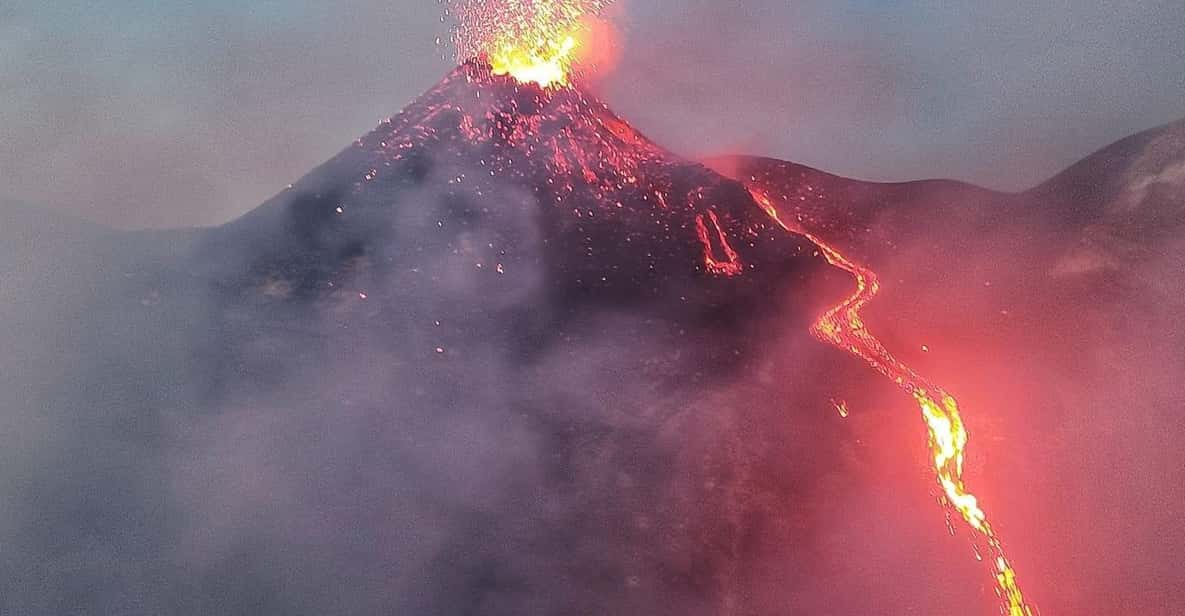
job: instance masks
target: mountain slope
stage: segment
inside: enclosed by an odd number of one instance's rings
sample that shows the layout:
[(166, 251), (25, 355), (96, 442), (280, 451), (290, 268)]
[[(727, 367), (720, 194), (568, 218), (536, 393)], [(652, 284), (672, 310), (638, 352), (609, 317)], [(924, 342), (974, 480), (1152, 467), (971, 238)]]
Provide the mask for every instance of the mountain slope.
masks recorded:
[(1140, 217), (1144, 226), (1179, 222), (1185, 197), (1185, 118), (1123, 139), (1091, 155), (1026, 194), (1063, 209), (1066, 214), (1084, 222), (1106, 220), (1115, 223), (1133, 222)]
[(1109, 272), (1157, 293), (1162, 301), (1181, 303), (1179, 288), (1161, 272), (1185, 267), (1185, 144), (1185, 123), (1185, 119), (1124, 139), (1086, 158), (1023, 196), (1068, 222), (1074, 241), (1062, 260), (1062, 268), (1073, 271), (1086, 269)]
[[(4, 502), (27, 503), (39, 516), (0, 515), (0, 612), (35, 613), (631, 613), (662, 614), (777, 613), (788, 592), (783, 572), (807, 568), (817, 527), (855, 486), (811, 480), (859, 464), (838, 458), (843, 425), (834, 421), (833, 390), (861, 373), (808, 341), (807, 323), (850, 282), (823, 262), (810, 245), (775, 230), (742, 186), (655, 146), (578, 88), (546, 92), (494, 76), (479, 63), (468, 63), (404, 111), (241, 220), (199, 233), (195, 245), (87, 276), (95, 291), (51, 313), (57, 336), (29, 335), (7, 350), (23, 371), (11, 376), (5, 415), (28, 446), (5, 448)], [(805, 594), (831, 572), (821, 568), (789, 585)], [(118, 235), (131, 250), (140, 236)], [(931, 507), (922, 489), (915, 504)]]
[[(1185, 370), (1176, 359), (1185, 340), (1185, 283), (1179, 274), (1185, 267), (1185, 175), (1185, 120), (1127, 138), (1091, 156), (1033, 190), (1005, 195), (951, 182), (880, 184), (849, 180), (781, 161), (742, 157), (712, 164), (734, 177), (756, 176), (799, 203), (795, 213), (828, 241), (844, 247), (878, 272), (885, 287), (868, 311), (869, 328), (896, 342), (890, 346), (912, 365), (951, 387), (961, 398), (972, 437), (972, 458), (990, 459), (985, 481), (998, 480), (990, 489), (1003, 496), (1004, 529), (1027, 586), (1042, 611), (1064, 613), (1170, 613), (1183, 602), (1181, 573), (1170, 564), (1185, 538), (1169, 503), (1184, 498), (1185, 476), (1173, 453), (1185, 437), (1178, 420)], [(1057, 524), (1031, 524), (1035, 520), (1057, 520)], [(1136, 509), (1122, 503), (1145, 503)]]
[(795, 163), (760, 157), (732, 156), (710, 160), (707, 164), (729, 177), (747, 180), (751, 178), (774, 189), (778, 196), (797, 205), (794, 212), (799, 221), (837, 245), (867, 257), (883, 252), (917, 234), (921, 220), (942, 217), (952, 224), (971, 228), (994, 225), (1003, 217), (1015, 214), (1015, 201), (1005, 194), (950, 180), (930, 180), (896, 183), (865, 182), (834, 175)]

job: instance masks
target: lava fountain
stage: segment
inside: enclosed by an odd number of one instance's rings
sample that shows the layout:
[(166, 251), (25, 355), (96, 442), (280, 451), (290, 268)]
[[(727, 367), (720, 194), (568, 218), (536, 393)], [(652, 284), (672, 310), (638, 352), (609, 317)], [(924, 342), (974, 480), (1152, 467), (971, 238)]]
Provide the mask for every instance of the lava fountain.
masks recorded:
[(459, 0), (450, 7), (459, 21), (453, 36), (461, 61), (473, 57), (484, 57), (495, 75), (509, 75), (524, 83), (534, 83), (545, 88), (562, 87), (568, 85), (587, 20), (600, 14), (613, 0)]

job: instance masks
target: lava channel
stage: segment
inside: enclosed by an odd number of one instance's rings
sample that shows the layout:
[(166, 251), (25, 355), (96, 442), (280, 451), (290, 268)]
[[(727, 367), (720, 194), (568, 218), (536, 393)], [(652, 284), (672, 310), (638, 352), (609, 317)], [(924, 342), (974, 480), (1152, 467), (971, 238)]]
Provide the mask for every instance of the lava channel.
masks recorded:
[(1007, 558), (1001, 541), (988, 520), (975, 495), (968, 490), (963, 481), (963, 465), (968, 436), (955, 398), (894, 357), (866, 327), (859, 312), (878, 295), (880, 287), (876, 273), (849, 258), (805, 228), (784, 221), (763, 187), (753, 180), (744, 183), (755, 200), (778, 225), (786, 231), (803, 237), (815, 244), (831, 265), (847, 272), (855, 278), (856, 288), (852, 294), (820, 316), (812, 326), (812, 334), (819, 339), (862, 359), (879, 373), (889, 378), (916, 400), (926, 424), (936, 477), (945, 503), (956, 510), (967, 524), (984, 542), (990, 555), (997, 591), (1008, 616), (1033, 616), (1034, 610), (1024, 599), (1013, 567)]

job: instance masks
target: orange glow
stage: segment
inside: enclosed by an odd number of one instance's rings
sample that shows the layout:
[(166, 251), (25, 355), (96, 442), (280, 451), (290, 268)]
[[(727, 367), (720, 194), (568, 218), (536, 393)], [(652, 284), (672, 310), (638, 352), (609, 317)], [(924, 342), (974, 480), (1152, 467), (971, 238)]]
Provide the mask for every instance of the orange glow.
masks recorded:
[(458, 2), (452, 10), (460, 21), (454, 37), (461, 59), (480, 56), (486, 58), (496, 75), (509, 75), (523, 83), (533, 83), (545, 88), (555, 88), (568, 86), (577, 54), (588, 37), (581, 35), (593, 18), (609, 5), (612, 0), (467, 0)]
[(715, 237), (723, 253), (723, 258), (716, 257), (712, 241), (713, 237), (702, 213), (695, 217), (697, 236), (704, 249), (704, 260), (707, 270), (713, 274), (728, 276), (733, 276), (741, 274), (743, 270), (743, 266), (738, 255), (730, 244), (715, 212), (709, 209), (708, 216)]
[(489, 58), (494, 75), (509, 75), (522, 82), (533, 83), (546, 87), (567, 85), (569, 68), (576, 43), (572, 36), (565, 36), (561, 41), (547, 41), (532, 50), (507, 44), (490, 51)]
[(582, 19), (575, 35), (576, 47), (574, 54), (573, 72), (579, 75), (580, 80), (586, 83), (599, 81), (609, 75), (621, 60), (622, 51), (620, 37), (614, 25), (607, 17), (600, 15), (589, 15)]
[(927, 427), (936, 478), (946, 503), (955, 509), (986, 545), (991, 554), (997, 590), (1009, 616), (1033, 616), (1033, 609), (1025, 601), (1012, 566), (1006, 558), (1001, 540), (994, 531), (977, 499), (966, 487), (963, 480), (963, 465), (968, 436), (955, 399), (895, 358), (866, 327), (860, 315), (861, 310), (875, 298), (880, 288), (875, 272), (856, 263), (803, 227), (786, 225), (777, 208), (755, 180), (750, 180), (748, 188), (758, 204), (785, 230), (804, 237), (817, 246), (830, 264), (851, 274), (856, 280), (856, 290), (843, 301), (825, 312), (814, 324), (811, 331), (816, 337), (862, 359), (878, 372), (891, 379), (914, 398), (918, 404)]

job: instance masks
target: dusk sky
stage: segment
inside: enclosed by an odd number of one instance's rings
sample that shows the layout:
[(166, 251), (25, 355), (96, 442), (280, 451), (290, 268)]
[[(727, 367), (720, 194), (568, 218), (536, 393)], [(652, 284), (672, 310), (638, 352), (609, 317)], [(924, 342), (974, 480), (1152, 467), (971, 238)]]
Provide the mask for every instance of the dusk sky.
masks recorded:
[[(882, 181), (948, 176), (1007, 191), (1028, 188), (1111, 141), (1185, 116), (1185, 5), (1178, 0), (1094, 2), (958, 2), (626, 0), (615, 18), (621, 29), (621, 60), (613, 75), (594, 88), (616, 111), (658, 141), (689, 156), (741, 152), (784, 158), (848, 176)], [(452, 50), (435, 42), (448, 35), (438, 2), (354, 0), (344, 2), (123, 0), (102, 3), (7, 0), (0, 10), (0, 200), (50, 206), (119, 227), (167, 227), (217, 224), (239, 216), (328, 158), (437, 81), (453, 64)]]

